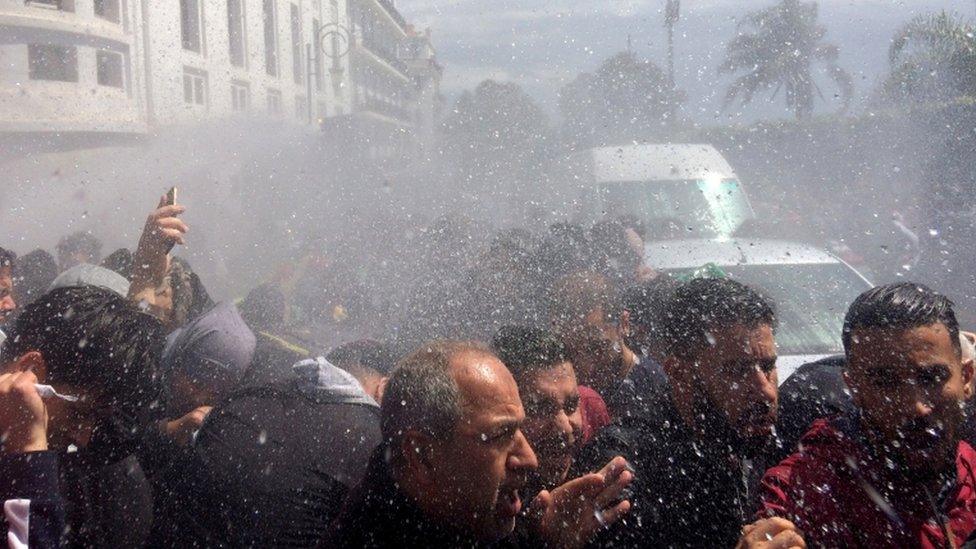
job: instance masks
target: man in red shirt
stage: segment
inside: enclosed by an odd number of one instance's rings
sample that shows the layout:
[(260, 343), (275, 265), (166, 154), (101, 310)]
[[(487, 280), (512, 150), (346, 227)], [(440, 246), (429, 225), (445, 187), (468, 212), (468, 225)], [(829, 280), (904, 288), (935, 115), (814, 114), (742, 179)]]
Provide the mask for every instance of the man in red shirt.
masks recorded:
[(846, 315), (843, 336), (848, 363), (844, 375), (856, 405), (853, 411), (835, 418), (818, 420), (800, 442), (800, 450), (767, 472), (763, 480), (763, 517), (769, 517), (745, 528), (739, 547), (802, 547), (804, 543), (811, 546), (852, 547), (960, 547), (976, 526), (976, 451), (960, 438), (963, 402), (973, 394), (974, 362), (962, 359), (957, 322), (951, 301), (925, 287), (907, 282), (874, 288), (857, 298)]

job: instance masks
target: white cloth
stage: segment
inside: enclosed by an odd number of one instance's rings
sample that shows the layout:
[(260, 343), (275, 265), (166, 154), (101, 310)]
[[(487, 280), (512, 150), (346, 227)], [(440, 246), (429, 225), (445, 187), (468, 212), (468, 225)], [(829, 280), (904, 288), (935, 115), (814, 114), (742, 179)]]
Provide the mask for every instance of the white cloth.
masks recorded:
[(3, 506), (4, 516), (8, 526), (7, 535), (7, 543), (9, 549), (28, 549), (29, 533), (30, 499), (14, 499), (5, 501)]

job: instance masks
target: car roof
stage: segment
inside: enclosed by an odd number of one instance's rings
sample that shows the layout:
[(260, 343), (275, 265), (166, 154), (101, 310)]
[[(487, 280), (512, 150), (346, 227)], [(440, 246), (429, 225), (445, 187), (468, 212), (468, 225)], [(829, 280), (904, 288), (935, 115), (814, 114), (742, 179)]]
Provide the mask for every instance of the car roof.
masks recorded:
[(738, 238), (726, 240), (691, 239), (647, 242), (645, 246), (645, 262), (655, 269), (662, 270), (696, 268), (708, 264), (720, 266), (759, 265), (841, 264), (840, 260), (826, 251), (803, 243), (775, 240)]
[(713, 146), (706, 144), (633, 144), (620, 146), (592, 148), (582, 153), (592, 164), (593, 176), (596, 182), (628, 182), (725, 179), (735, 177), (734, 171), (723, 156)]

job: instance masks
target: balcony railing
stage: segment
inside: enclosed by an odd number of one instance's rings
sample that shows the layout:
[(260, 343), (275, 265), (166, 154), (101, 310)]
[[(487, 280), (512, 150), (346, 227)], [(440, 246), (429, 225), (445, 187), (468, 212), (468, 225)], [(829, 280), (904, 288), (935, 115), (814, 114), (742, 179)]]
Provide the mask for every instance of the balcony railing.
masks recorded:
[(389, 49), (378, 41), (366, 35), (360, 34), (360, 42), (363, 47), (368, 50), (387, 63), (403, 75), (407, 77), (407, 65), (398, 57), (396, 52)]
[(367, 98), (360, 98), (359, 104), (360, 110), (373, 112), (382, 115), (407, 123), (412, 123), (413, 119), (410, 110), (386, 102), (375, 98)]

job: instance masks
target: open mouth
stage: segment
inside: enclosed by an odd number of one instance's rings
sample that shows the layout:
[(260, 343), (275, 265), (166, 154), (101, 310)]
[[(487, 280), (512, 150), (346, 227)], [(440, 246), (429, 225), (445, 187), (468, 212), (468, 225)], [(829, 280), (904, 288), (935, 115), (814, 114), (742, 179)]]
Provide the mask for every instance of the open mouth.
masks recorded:
[(505, 517), (515, 517), (521, 512), (522, 506), (522, 502), (517, 488), (511, 488), (502, 492), (500, 500), (504, 504), (503, 509)]

